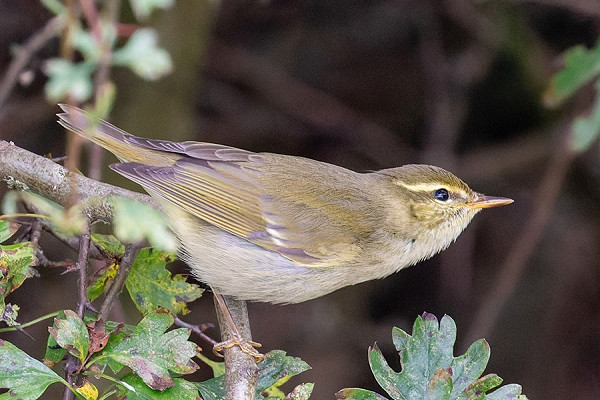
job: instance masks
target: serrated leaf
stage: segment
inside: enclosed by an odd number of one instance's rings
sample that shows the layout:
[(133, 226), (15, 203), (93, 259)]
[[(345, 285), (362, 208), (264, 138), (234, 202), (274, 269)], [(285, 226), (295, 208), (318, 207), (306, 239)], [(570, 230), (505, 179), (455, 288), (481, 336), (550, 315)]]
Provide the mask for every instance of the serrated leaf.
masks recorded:
[(113, 55), (113, 61), (115, 65), (126, 66), (133, 70), (136, 74), (145, 79), (150, 80), (156, 80), (171, 72), (172, 68), (172, 62), (169, 54), (157, 45), (158, 41), (157, 34), (153, 29), (147, 28), (143, 28), (135, 31), (126, 44), (122, 48), (115, 51)]
[(136, 327), (132, 335), (123, 339), (120, 343), (113, 348), (105, 347), (104, 355), (132, 369), (151, 389), (162, 390), (175, 385), (168, 371), (178, 374), (187, 374), (192, 373), (200, 367), (190, 359), (195, 356), (197, 346), (188, 340), (190, 333), (189, 329), (181, 328), (165, 332), (174, 322), (172, 315), (164, 312), (155, 312), (147, 315)]
[(48, 78), (45, 88), (47, 97), (54, 102), (64, 101), (69, 98), (76, 102), (84, 102), (90, 98), (93, 90), (93, 85), (91, 75), (95, 68), (94, 64), (88, 62), (72, 63), (63, 59), (55, 59), (48, 60), (45, 64), (44, 71)]
[(173, 386), (162, 391), (154, 390), (148, 387), (139, 376), (133, 374), (129, 374), (123, 378), (122, 381), (128, 384), (133, 390), (130, 389), (125, 386), (119, 386), (119, 395), (124, 396), (129, 400), (198, 400), (198, 390), (195, 385), (181, 378), (173, 378)]
[(554, 76), (549, 87), (544, 96), (545, 103), (550, 106), (557, 106), (567, 99), (580, 88), (584, 85), (597, 77), (600, 73), (600, 40), (593, 49), (587, 49), (583, 46), (577, 46), (573, 47), (566, 52), (564, 56), (565, 62), (565, 67)]
[(483, 339), (479, 339), (472, 344), (462, 356), (454, 358), (452, 362), (453, 379), (454, 385), (452, 394), (452, 398), (456, 398), (471, 383), (481, 376), (489, 360), (490, 354), (490, 348), (488, 343)]
[[(264, 399), (263, 393), (277, 393), (281, 396), (282, 392), (277, 389), (291, 377), (310, 369), (310, 366), (302, 360), (296, 357), (287, 356), (285, 352), (281, 350), (273, 350), (265, 355), (265, 359), (258, 364), (259, 374), (255, 399)], [(225, 394), (225, 376), (220, 376), (209, 380), (195, 384), (200, 392), (204, 400), (217, 400), (222, 399)]]
[(79, 316), (71, 310), (64, 310), (64, 318), (57, 317), (54, 321), (55, 327), (48, 328), (48, 330), (55, 340), (58, 345), (65, 349), (71, 354), (83, 362), (87, 356), (89, 347), (89, 334), (86, 326)]
[(409, 399), (403, 395), (403, 388), (398, 386), (400, 377), (400, 373), (396, 373), (388, 364), (376, 344), (375, 343), (374, 347), (369, 349), (369, 361), (370, 367), (379, 385), (395, 400), (405, 400)]
[(63, 379), (42, 363), (32, 358), (9, 342), (0, 339), (0, 387), (9, 389), (8, 392), (0, 395), (0, 400), (11, 400), (15, 399), (32, 400), (39, 398), (43, 394), (47, 387), (53, 383), (60, 382), (67, 384)]
[(401, 329), (396, 327), (392, 327), (392, 340), (396, 351), (400, 352), (406, 345), (407, 340), (410, 338), (410, 335)]
[(156, 9), (166, 9), (172, 7), (174, 3), (174, 0), (130, 0), (130, 3), (137, 19), (141, 19), (144, 20), (148, 18), (152, 12)]
[(165, 268), (166, 264), (174, 259), (175, 255), (146, 248), (140, 251), (126, 280), (126, 287), (133, 301), (140, 312), (144, 315), (159, 308), (165, 308), (176, 314), (185, 314), (189, 312), (186, 303), (201, 297), (203, 290), (197, 285), (186, 282), (186, 278), (179, 274), (174, 276)]
[[(414, 323), (412, 337), (396, 327), (393, 331), (393, 342), (400, 353), (402, 370), (398, 373), (392, 370), (376, 345), (369, 352), (369, 362), (373, 373), (380, 386), (395, 400), (471, 400), (488, 399), (486, 392), (501, 384), (501, 379), (494, 374), (479, 378), (488, 363), (490, 352), (489, 345), (482, 339), (472, 344), (464, 355), (453, 358), (453, 348), (456, 337), (456, 327), (454, 321), (445, 315), (440, 322), (432, 314), (424, 313), (422, 317), (418, 317)], [(368, 392), (357, 392), (361, 395), (368, 396)]]
[(299, 374), (311, 368), (306, 362), (297, 357), (288, 356), (285, 351), (279, 350), (273, 350), (265, 355), (265, 359), (258, 365), (259, 369), (259, 375), (257, 383), (257, 394), (266, 391), (272, 387), (277, 388), (287, 381), (291, 377)]
[(348, 388), (340, 390), (336, 394), (336, 399), (341, 400), (388, 400), (388, 399), (374, 392), (368, 390), (357, 388)]
[(128, 199), (118, 197), (110, 199), (114, 210), (114, 217), (113, 221), (115, 236), (121, 241), (127, 243), (141, 243), (144, 239), (148, 240), (152, 247), (172, 253), (177, 250), (177, 241), (174, 235), (170, 231), (163, 215), (155, 209), (148, 205)]

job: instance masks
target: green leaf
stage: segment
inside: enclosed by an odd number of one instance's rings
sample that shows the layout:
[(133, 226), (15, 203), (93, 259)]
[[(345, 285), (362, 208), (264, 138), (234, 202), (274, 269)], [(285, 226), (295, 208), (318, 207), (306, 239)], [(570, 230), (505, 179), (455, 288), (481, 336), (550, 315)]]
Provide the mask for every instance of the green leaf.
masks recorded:
[(35, 248), (32, 242), (23, 242), (11, 245), (0, 245), (0, 296), (4, 297), (19, 287), (25, 279), (29, 278), (35, 275), (35, 271), (31, 266), (37, 261), (35, 257)]
[(163, 215), (155, 209), (149, 205), (128, 199), (119, 197), (111, 198), (114, 210), (114, 231), (117, 238), (121, 241), (127, 243), (139, 243), (147, 238), (152, 247), (169, 252), (176, 252), (178, 245), (176, 239), (168, 227)]
[[(486, 393), (500, 384), (502, 380), (495, 375), (488, 375), (479, 379), (487, 364), (490, 354), (489, 346), (485, 340), (478, 340), (471, 345), (465, 354), (459, 357), (453, 357), (453, 348), (456, 337), (456, 325), (450, 317), (444, 316), (440, 322), (432, 314), (424, 313), (422, 317), (418, 317), (414, 323), (412, 336), (398, 328), (394, 328), (392, 334), (394, 345), (400, 354), (402, 371), (398, 373), (392, 370), (376, 345), (369, 352), (369, 362), (373, 373), (380, 386), (395, 400), (475, 400), (493, 398), (494, 393), (510, 393), (515, 398), (520, 395), (520, 386), (510, 386), (510, 389), (499, 389), (490, 395)], [(349, 396), (373, 396), (369, 393), (350, 389), (339, 393)]]
[(122, 242), (118, 240), (115, 236), (111, 235), (104, 235), (95, 233), (91, 235), (91, 239), (94, 244), (99, 247), (104, 254), (112, 258), (119, 259), (123, 257), (125, 252), (125, 247)]
[(103, 19), (100, 19), (98, 25), (100, 27), (102, 38), (101, 37), (102, 44), (88, 31), (81, 29), (76, 29), (73, 35), (73, 47), (79, 51), (90, 65), (99, 63), (103, 52), (103, 46), (113, 47), (117, 37), (116, 27), (112, 24), (103, 23)]
[(24, 201), (31, 204), (36, 208), (44, 215), (48, 217), (52, 225), (53, 229), (67, 236), (76, 236), (85, 232), (87, 227), (87, 223), (82, 211), (83, 205), (80, 203), (68, 209), (66, 209), (60, 205), (32, 192), (21, 192), (17, 194)]
[(169, 54), (163, 49), (157, 46), (158, 39), (156, 33), (153, 29), (143, 28), (135, 31), (126, 44), (122, 48), (115, 51), (113, 55), (113, 61), (115, 65), (126, 66), (132, 69), (136, 74), (145, 79), (150, 80), (156, 80), (172, 71), (172, 62)]
[(44, 71), (49, 78), (45, 86), (46, 94), (49, 99), (54, 102), (63, 101), (69, 98), (76, 102), (83, 102), (89, 99), (92, 95), (93, 87), (91, 76), (95, 68), (94, 64), (87, 62), (74, 63), (61, 59), (51, 59), (46, 62)]
[(459, 357), (453, 359), (452, 366), (454, 387), (452, 393), (452, 398), (456, 398), (460, 393), (464, 391), (469, 384), (481, 376), (489, 360), (490, 354), (490, 348), (488, 343), (483, 339), (479, 339), (472, 344), (467, 350), (465, 354)]
[(285, 351), (279, 350), (273, 350), (265, 355), (265, 359), (258, 365), (259, 369), (259, 375), (257, 385), (257, 395), (263, 392), (269, 393), (273, 390), (278, 389), (284, 383), (288, 381), (291, 377), (299, 374), (311, 368), (306, 362), (297, 357), (287, 356)]
[(225, 374), (225, 363), (223, 362), (218, 362), (211, 360), (202, 354), (198, 353), (197, 357), (206, 364), (213, 370), (213, 376), (218, 377)]
[(57, 317), (54, 321), (55, 327), (48, 328), (49, 332), (55, 340), (58, 345), (83, 362), (87, 356), (90, 342), (88, 331), (86, 326), (76, 313), (70, 310), (65, 310), (64, 313), (65, 314), (64, 318)]
[[(62, 361), (65, 356), (67, 351), (59, 345), (52, 335), (48, 335), (46, 350), (43, 361), (46, 366), (52, 367), (58, 363)], [(64, 312), (59, 313), (59, 317), (64, 318)], [(56, 328), (56, 324), (54, 322), (52, 327)]]
[(458, 398), (458, 400), (477, 400), (485, 398), (485, 393), (490, 390), (498, 386), (502, 383), (502, 378), (494, 374), (489, 374), (476, 380), (467, 387), (461, 394)]
[(586, 151), (598, 138), (600, 134), (600, 80), (596, 86), (596, 96), (595, 103), (590, 115), (585, 117), (580, 117), (575, 120), (572, 125), (573, 133), (570, 144), (573, 150), (578, 153)]
[[(296, 357), (287, 356), (285, 352), (281, 350), (273, 350), (265, 355), (265, 359), (258, 364), (259, 374), (255, 399), (264, 399), (263, 393), (275, 398), (282, 398), (286, 395), (278, 389), (293, 376), (310, 369), (307, 363)], [(222, 399), (225, 394), (225, 382), (224, 375), (196, 384), (204, 400), (217, 400)], [(308, 390), (308, 388), (302, 388), (298, 392)]]
[(295, 387), (292, 392), (291, 392), (286, 396), (286, 400), (308, 400), (310, 397), (314, 388), (314, 383), (305, 383)]
[(164, 267), (175, 257), (171, 254), (146, 248), (140, 251), (126, 281), (126, 287), (135, 305), (143, 315), (162, 307), (167, 309), (176, 314), (186, 314), (190, 311), (185, 304), (200, 297), (203, 291), (198, 285), (187, 283), (185, 277), (179, 274), (174, 276)]
[(358, 388), (349, 388), (340, 390), (336, 394), (336, 399), (341, 400), (388, 400), (388, 399), (374, 392)]
[(451, 374), (452, 370), (448, 368), (448, 370), (441, 368), (434, 374), (429, 383), (426, 389), (425, 395), (425, 399), (430, 400), (449, 400), (452, 390), (452, 378)]
[(555, 106), (559, 105), (567, 99), (585, 84), (596, 78), (600, 73), (600, 40), (594, 48), (588, 50), (583, 46), (577, 46), (570, 49), (564, 54), (565, 62), (565, 67), (554, 76), (549, 87), (544, 96), (544, 102), (550, 106)]
[(89, 301), (92, 301), (99, 297), (104, 291), (108, 285), (112, 282), (118, 271), (118, 264), (112, 263), (104, 268), (100, 270), (100, 274), (97, 274), (95, 280), (87, 287), (86, 295)]
[(15, 399), (32, 400), (39, 398), (50, 384), (57, 382), (61, 382), (68, 385), (63, 379), (42, 363), (34, 359), (10, 343), (0, 339), (0, 387), (9, 389), (8, 392), (0, 395), (0, 400), (11, 400)]
[(130, 0), (130, 3), (137, 19), (146, 20), (155, 9), (166, 9), (172, 7), (174, 3), (174, 0)]
[(20, 224), (4, 220), (0, 220), (0, 243), (2, 243), (9, 239), (12, 235), (14, 235), (20, 226)]
[(127, 398), (127, 400), (198, 400), (198, 390), (195, 385), (181, 378), (173, 378), (173, 386), (162, 391), (154, 390), (148, 387), (139, 376), (132, 374), (128, 374), (121, 380), (127, 384), (134, 390), (132, 390), (125, 386), (119, 386), (119, 395)]
[(151, 389), (162, 390), (175, 385), (168, 371), (178, 374), (187, 374), (192, 373), (198, 369), (198, 365), (190, 359), (195, 356), (197, 346), (188, 340), (190, 333), (189, 329), (181, 328), (166, 332), (168, 328), (172, 325), (174, 320), (171, 314), (160, 312), (155, 312), (147, 315), (136, 327), (132, 335), (123, 339), (120, 343), (113, 348), (105, 347), (104, 355), (132, 369)]
[(34, 245), (30, 242), (22, 242), (12, 245), (0, 245), (0, 315), (6, 321), (10, 321), (14, 315), (14, 310), (9, 310), (7, 315), (4, 298), (13, 291), (20, 287), (24, 280), (35, 275), (35, 270), (30, 266), (36, 262)]
[(205, 381), (194, 383), (200, 393), (203, 400), (221, 400), (224, 398), (226, 389), (225, 388), (225, 381), (224, 376), (220, 376), (215, 378), (209, 379)]

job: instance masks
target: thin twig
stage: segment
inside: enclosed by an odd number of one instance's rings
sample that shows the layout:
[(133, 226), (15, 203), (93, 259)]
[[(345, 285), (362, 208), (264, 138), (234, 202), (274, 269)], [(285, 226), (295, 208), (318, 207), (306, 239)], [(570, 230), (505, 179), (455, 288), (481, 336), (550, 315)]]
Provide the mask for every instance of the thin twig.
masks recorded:
[(78, 296), (77, 313), (80, 318), (83, 318), (85, 310), (89, 303), (87, 296), (87, 275), (88, 259), (90, 244), (90, 237), (89, 224), (85, 232), (81, 236), (79, 246), (79, 255), (77, 263), (77, 268), (79, 272), (78, 287)]
[(19, 51), (11, 63), (0, 85), (0, 110), (2, 109), (12, 90), (18, 81), (18, 77), (22, 70), (26, 68), (32, 56), (44, 46), (50, 40), (58, 35), (63, 26), (64, 19), (61, 15), (51, 18), (42, 29), (35, 33)]
[(180, 319), (179, 317), (175, 316), (175, 325), (189, 329), (196, 334), (202, 339), (214, 346), (218, 342), (204, 333), (204, 330), (215, 326), (212, 324), (204, 324), (201, 326), (188, 323)]
[(107, 320), (108, 314), (112, 308), (114, 303), (122, 291), (130, 271), (141, 247), (141, 244), (127, 244), (125, 248), (125, 253), (122, 259), (116, 276), (108, 292), (100, 310), (99, 318), (103, 320)]

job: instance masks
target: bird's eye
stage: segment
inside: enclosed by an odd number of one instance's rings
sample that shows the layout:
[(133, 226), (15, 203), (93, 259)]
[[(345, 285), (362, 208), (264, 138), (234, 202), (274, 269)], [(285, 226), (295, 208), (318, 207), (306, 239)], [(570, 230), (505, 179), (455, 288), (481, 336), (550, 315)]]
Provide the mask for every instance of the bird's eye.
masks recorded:
[(449, 198), (449, 194), (447, 190), (443, 188), (435, 190), (434, 195), (434, 196), (436, 200), (444, 202), (448, 200)]

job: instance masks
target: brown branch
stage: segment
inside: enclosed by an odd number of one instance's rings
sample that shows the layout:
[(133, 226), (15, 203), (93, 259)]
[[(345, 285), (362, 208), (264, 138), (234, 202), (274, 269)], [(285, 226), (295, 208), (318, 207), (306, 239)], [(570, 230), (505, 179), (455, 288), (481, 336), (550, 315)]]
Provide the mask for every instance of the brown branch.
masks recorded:
[(202, 324), (201, 326), (188, 323), (180, 319), (179, 317), (175, 316), (175, 325), (189, 329), (197, 335), (202, 339), (206, 341), (213, 346), (217, 344), (217, 341), (213, 339), (209, 336), (204, 333), (205, 329), (214, 327), (214, 324)]
[(77, 313), (79, 317), (83, 319), (84, 313), (86, 308), (89, 304), (86, 287), (87, 281), (88, 257), (90, 246), (90, 235), (89, 224), (87, 225), (86, 232), (81, 235), (79, 246), (79, 254), (77, 264), (77, 268), (79, 272), (78, 287), (78, 296)]
[[(246, 353), (238, 346), (234, 346), (223, 350), (224, 354), (226, 369), (226, 393), (225, 400), (250, 399), (254, 398), (258, 379), (258, 368), (255, 360), (252, 355)], [(221, 338), (224, 342), (235, 338), (235, 327), (244, 340), (251, 341), (252, 339), (246, 304), (246, 302), (234, 299), (228, 296), (222, 296), (226, 304), (226, 309), (220, 307), (215, 294), (215, 306), (221, 332)], [(236, 327), (232, 326), (224, 313), (228, 311)]]
[(66, 169), (50, 160), (27, 151), (5, 141), (0, 141), (0, 178), (10, 181), (17, 186), (22, 185), (55, 202), (67, 207), (74, 196), (85, 204), (84, 213), (91, 222), (99, 221), (110, 222), (112, 218), (112, 206), (109, 198), (113, 196), (125, 197), (157, 207), (156, 203), (148, 196), (89, 179), (79, 174), (70, 172)]
[(125, 248), (125, 253), (119, 265), (116, 277), (115, 277), (103, 303), (100, 312), (99, 318), (105, 321), (114, 303), (123, 289), (128, 275), (141, 248), (141, 244), (128, 244)]

